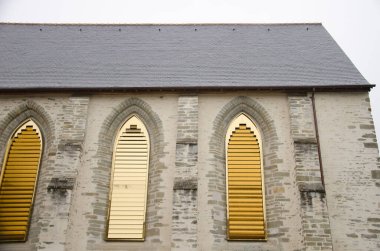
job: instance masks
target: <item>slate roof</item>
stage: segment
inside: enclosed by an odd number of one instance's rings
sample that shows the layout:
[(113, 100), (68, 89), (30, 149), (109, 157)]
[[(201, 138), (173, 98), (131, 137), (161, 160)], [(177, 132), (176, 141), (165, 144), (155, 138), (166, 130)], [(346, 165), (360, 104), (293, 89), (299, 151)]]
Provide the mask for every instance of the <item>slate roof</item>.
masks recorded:
[(328, 87), (341, 88), (368, 88), (372, 86), (363, 77), (321, 24), (210, 24), (178, 25), (75, 25), (20, 24), (0, 24), (0, 90), (54, 90), (58, 89), (81, 90), (143, 89), (228, 88), (262, 89), (291, 88), (324, 88)]

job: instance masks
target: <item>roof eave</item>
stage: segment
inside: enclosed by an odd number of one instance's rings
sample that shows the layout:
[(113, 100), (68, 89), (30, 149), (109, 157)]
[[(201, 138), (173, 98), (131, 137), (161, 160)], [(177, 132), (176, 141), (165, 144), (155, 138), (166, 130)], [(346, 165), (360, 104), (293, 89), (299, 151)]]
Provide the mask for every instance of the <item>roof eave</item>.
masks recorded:
[(321, 92), (332, 91), (369, 91), (376, 85), (370, 84), (364, 85), (346, 85), (324, 86), (254, 86), (185, 86), (187, 87), (179, 86), (175, 86), (167, 87), (169, 86), (157, 87), (86, 87), (88, 88), (80, 87), (43, 87), (21, 88), (0, 88), (1, 93), (22, 93), (29, 92), (33, 93), (44, 92), (94, 92), (94, 93), (101, 92), (130, 92), (153, 91), (168, 91), (172, 92), (185, 91), (216, 91), (214, 90), (223, 91), (247, 91), (245, 90), (254, 91), (302, 91), (306, 92), (315, 91)]

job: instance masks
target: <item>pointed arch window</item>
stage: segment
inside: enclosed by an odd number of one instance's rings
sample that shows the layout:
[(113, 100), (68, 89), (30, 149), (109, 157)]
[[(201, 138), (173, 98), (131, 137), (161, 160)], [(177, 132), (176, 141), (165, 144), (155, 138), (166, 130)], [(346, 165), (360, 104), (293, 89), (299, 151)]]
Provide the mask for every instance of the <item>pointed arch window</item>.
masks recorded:
[(144, 240), (145, 236), (145, 224), (147, 197), (149, 159), (150, 148), (148, 131), (142, 121), (136, 116), (132, 116), (125, 123), (117, 134), (114, 148), (111, 179), (111, 189), (109, 197), (110, 199), (108, 217), (108, 229), (106, 235), (106, 240)]
[(226, 170), (227, 232), (227, 238), (230, 240), (266, 240), (266, 235), (264, 189), (263, 179), (262, 156), (261, 146), (262, 146), (260, 134), (255, 125), (249, 117), (244, 114), (239, 114), (231, 123), (227, 132), (225, 145), (226, 153)]
[(21, 241), (26, 241), (32, 212), (33, 201), (35, 193), (37, 180), (43, 145), (41, 133), (37, 125), (32, 120), (28, 120), (21, 125), (11, 137), (8, 143), (2, 167), (0, 181), (0, 242)]

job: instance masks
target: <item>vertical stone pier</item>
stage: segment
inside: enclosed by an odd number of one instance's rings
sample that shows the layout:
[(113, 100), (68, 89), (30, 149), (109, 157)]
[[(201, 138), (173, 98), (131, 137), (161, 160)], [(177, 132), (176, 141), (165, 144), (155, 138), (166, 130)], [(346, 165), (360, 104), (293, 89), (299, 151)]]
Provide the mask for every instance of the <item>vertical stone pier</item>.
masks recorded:
[(332, 250), (331, 232), (325, 193), (325, 189), (322, 180), (321, 164), (320, 162), (317, 137), (315, 125), (312, 98), (305, 94), (295, 95), (289, 93), (288, 100), (291, 124), (291, 134), (294, 144), (294, 153), (297, 185), (299, 189), (301, 201), (301, 212), (302, 228), (304, 239), (304, 246), (303, 250)]
[(178, 116), (177, 129), (176, 152), (176, 168), (174, 177), (173, 198), (172, 229), (172, 250), (197, 250), (197, 193), (198, 173), (197, 169), (198, 155), (198, 96), (180, 96), (178, 100)]
[(89, 97), (70, 97), (62, 106), (62, 113), (56, 118), (56, 130), (58, 142), (54, 167), (51, 171), (49, 182), (47, 186), (47, 195), (43, 207), (45, 212), (43, 219), (39, 220), (42, 227), (39, 236), (39, 240), (38, 249), (51, 250), (58, 251), (65, 250), (67, 233), (70, 223), (70, 207), (72, 203), (72, 192), (76, 181), (76, 177), (81, 164), (80, 161), (82, 153), (82, 148), (85, 135)]

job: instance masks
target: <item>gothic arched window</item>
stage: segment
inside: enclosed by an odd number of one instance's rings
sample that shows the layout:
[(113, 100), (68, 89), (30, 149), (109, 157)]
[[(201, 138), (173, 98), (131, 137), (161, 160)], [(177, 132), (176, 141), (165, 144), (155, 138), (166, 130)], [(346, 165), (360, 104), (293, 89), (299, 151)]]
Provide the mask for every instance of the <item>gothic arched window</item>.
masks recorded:
[(32, 120), (28, 120), (21, 125), (11, 137), (8, 143), (1, 171), (0, 186), (0, 242), (19, 241), (26, 241), (32, 213), (32, 209), (41, 157), (42, 151), (42, 135), (37, 125)]
[(229, 240), (266, 240), (265, 210), (264, 191), (262, 161), (262, 145), (259, 131), (249, 117), (244, 114), (239, 114), (231, 123), (227, 131), (225, 144), (226, 154), (226, 174), (227, 228), (227, 236)]
[(132, 116), (126, 121), (117, 134), (114, 147), (111, 180), (111, 189), (109, 197), (108, 228), (106, 235), (106, 239), (111, 240), (144, 240), (145, 236), (145, 224), (147, 197), (149, 159), (149, 152), (150, 148), (148, 131), (142, 121), (136, 116)]

